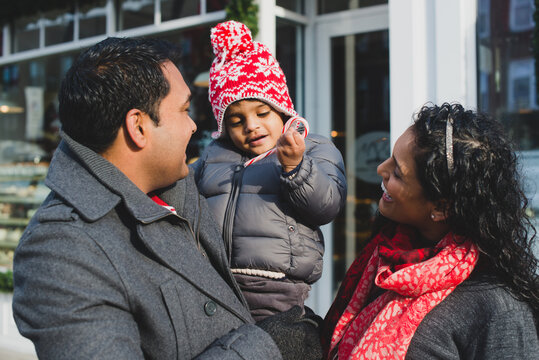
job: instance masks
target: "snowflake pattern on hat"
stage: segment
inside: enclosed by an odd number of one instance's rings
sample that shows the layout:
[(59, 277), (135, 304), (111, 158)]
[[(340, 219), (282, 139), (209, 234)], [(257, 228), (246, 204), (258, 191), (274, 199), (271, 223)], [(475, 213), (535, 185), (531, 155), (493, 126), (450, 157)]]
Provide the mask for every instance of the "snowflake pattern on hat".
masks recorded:
[(223, 117), (229, 105), (239, 100), (246, 99), (256, 99), (267, 103), (276, 110), (284, 113), (289, 116), (298, 116), (290, 98), (285, 76), (277, 61), (266, 46), (261, 43), (253, 41), (250, 30), (243, 24), (235, 21), (229, 21), (218, 24), (211, 31), (211, 41), (215, 58), (210, 69), (209, 92), (209, 98), (215, 118), (218, 124), (217, 137), (223, 136)]

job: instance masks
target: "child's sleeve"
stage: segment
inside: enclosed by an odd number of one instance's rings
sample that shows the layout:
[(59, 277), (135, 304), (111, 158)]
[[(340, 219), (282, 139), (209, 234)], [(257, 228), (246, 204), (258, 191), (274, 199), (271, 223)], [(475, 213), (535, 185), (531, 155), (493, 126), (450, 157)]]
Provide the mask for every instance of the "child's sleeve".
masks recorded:
[(344, 162), (339, 151), (331, 141), (323, 137), (314, 135), (306, 138), (307, 148), (302, 163), (290, 173), (282, 173), (281, 178), (281, 188), (282, 194), (287, 201), (307, 222), (318, 226), (331, 222), (338, 214), (344, 206), (345, 202), (347, 189)]

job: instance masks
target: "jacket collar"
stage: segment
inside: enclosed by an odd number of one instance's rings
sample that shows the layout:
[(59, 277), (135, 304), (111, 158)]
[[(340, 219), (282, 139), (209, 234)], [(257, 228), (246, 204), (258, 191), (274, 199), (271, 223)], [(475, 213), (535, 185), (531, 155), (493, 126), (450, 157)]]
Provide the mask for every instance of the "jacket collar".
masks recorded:
[[(45, 184), (77, 210), (84, 219), (92, 222), (102, 217), (115, 207), (122, 201), (134, 218), (144, 223), (148, 223), (170, 214), (170, 211), (155, 203), (115, 166), (97, 153), (72, 139), (66, 134), (61, 132), (62, 139), (51, 162)], [(182, 204), (182, 193), (174, 196), (176, 206)], [(178, 186), (180, 192), (184, 187)]]

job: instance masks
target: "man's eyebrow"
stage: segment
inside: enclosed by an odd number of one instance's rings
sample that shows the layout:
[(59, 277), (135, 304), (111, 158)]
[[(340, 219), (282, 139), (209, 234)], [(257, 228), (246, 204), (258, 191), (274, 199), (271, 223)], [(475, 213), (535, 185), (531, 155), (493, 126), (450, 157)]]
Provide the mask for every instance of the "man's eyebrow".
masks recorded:
[(193, 98), (193, 94), (191, 93), (186, 100), (183, 105), (183, 106), (187, 105), (191, 102)]

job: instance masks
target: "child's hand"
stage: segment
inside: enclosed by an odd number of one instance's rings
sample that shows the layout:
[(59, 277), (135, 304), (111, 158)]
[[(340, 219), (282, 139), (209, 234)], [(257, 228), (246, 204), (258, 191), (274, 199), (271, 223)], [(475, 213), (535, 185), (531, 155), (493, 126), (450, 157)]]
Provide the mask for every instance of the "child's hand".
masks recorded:
[(293, 123), (287, 130), (286, 132), (279, 137), (276, 147), (277, 151), (277, 155), (284, 172), (289, 172), (296, 168), (301, 163), (305, 149), (305, 143), (304, 136), (297, 131)]

